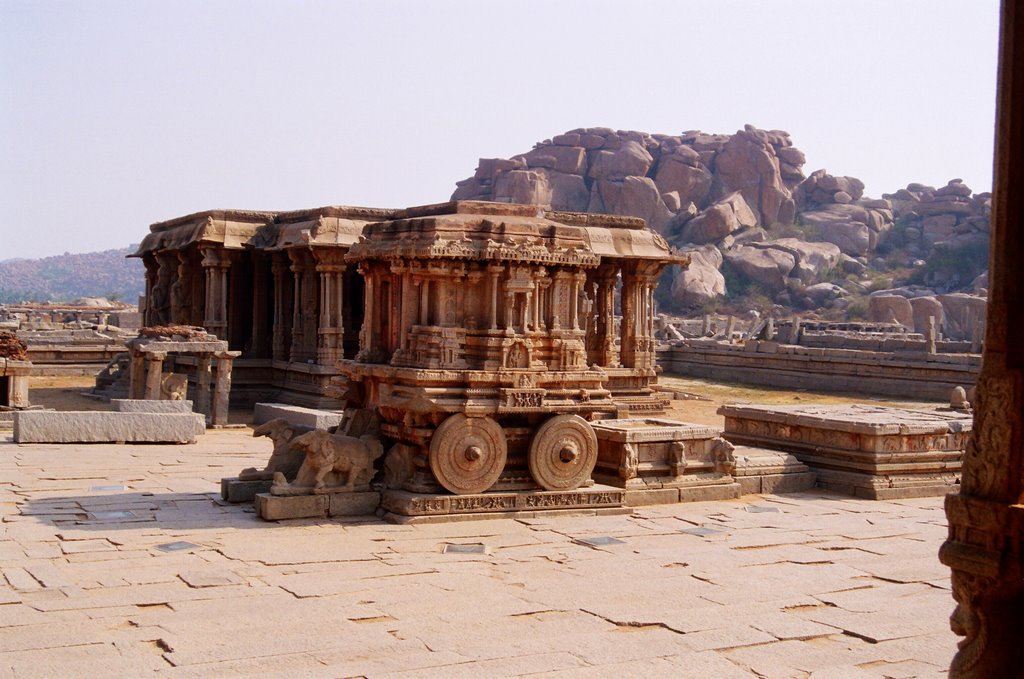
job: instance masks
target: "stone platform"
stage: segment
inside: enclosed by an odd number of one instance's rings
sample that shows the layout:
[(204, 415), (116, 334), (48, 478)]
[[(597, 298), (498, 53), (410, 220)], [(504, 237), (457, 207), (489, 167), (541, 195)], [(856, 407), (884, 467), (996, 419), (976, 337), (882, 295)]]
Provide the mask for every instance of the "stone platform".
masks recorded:
[(568, 491), (545, 491), (541, 490), (506, 492), (495, 492), (461, 495), (416, 493), (402, 490), (385, 490), (382, 495), (381, 508), (384, 519), (396, 523), (417, 523), (485, 518), (521, 518), (543, 513), (566, 511), (577, 514), (611, 513), (615, 514), (630, 513), (628, 508), (624, 507), (625, 493), (622, 489), (597, 485)]
[(919, 411), (863, 404), (841, 406), (722, 406), (718, 412), (725, 417), (725, 438), (734, 443), (776, 449), (791, 453), (816, 472), (819, 486), (870, 499), (892, 499), (946, 494), (957, 488), (963, 453), (972, 425), (972, 416), (952, 411)]
[(740, 486), (731, 474), (732, 460), (718, 428), (659, 418), (638, 418), (594, 421), (593, 427), (598, 439), (598, 459), (594, 474), (595, 481), (624, 489), (624, 503), (629, 506), (695, 501), (732, 499), (741, 496)]

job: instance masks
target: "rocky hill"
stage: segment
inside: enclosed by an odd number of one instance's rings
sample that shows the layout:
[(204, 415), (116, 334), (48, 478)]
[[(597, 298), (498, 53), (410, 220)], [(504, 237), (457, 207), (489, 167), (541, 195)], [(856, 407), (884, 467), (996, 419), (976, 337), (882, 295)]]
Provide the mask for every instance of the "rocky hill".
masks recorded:
[(990, 193), (976, 194), (956, 178), (940, 189), (915, 183), (879, 198), (866, 197), (861, 180), (820, 170), (804, 175), (805, 157), (786, 132), (748, 127), (729, 135), (689, 131), (677, 136), (600, 128), (579, 128), (536, 144), (532, 150), (508, 159), (481, 159), (474, 175), (458, 183), (452, 198), (548, 204), (555, 209), (641, 216), (673, 245), (692, 254), (689, 270), (667, 273), (658, 292), (662, 309), (674, 312), (741, 311), (811, 311), (829, 318), (865, 318), (880, 306), (870, 304), (869, 296), (931, 297), (975, 288), (987, 264)]
[(105, 297), (133, 302), (145, 292), (144, 267), (139, 259), (125, 257), (137, 248), (131, 247), (81, 254), (66, 254), (39, 259), (14, 259), (0, 262), (0, 303), (35, 302), (55, 301), (64, 302), (83, 297)]

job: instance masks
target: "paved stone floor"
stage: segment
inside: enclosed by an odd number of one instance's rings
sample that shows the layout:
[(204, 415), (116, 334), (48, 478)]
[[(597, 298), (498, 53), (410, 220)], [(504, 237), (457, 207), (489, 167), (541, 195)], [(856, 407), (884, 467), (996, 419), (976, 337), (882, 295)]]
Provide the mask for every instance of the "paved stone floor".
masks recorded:
[[(219, 503), (218, 478), (266, 461), (271, 443), (242, 429), (211, 432), (194, 445), (14, 445), (8, 431), (0, 434), (0, 677), (108, 676), (479, 677), (539, 674), (558, 677), (943, 677), (957, 643), (946, 622), (953, 608), (946, 571), (935, 557), (946, 530), (941, 498), (869, 502), (821, 492), (641, 508), (631, 516), (567, 516), (399, 527), (373, 520), (260, 522), (250, 508)], [(466, 547), (444, 552), (445, 545), (482, 545), (483, 554)]]

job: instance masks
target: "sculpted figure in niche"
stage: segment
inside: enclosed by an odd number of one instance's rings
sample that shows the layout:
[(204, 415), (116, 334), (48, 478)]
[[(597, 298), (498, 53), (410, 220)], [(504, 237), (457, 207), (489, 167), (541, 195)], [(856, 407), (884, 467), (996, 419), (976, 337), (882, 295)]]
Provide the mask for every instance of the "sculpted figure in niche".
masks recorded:
[(163, 400), (186, 400), (188, 380), (187, 375), (175, 373), (164, 373), (161, 382), (161, 393), (160, 398)]
[(301, 435), (312, 431), (310, 427), (291, 424), (283, 418), (275, 418), (255, 428), (253, 432), (254, 437), (266, 436), (270, 438), (274, 445), (273, 451), (264, 469), (246, 468), (239, 475), (240, 480), (271, 480), (276, 472), (282, 473), (288, 479), (294, 479), (300, 468), (305, 456), (304, 451), (292, 449), (291, 444), (292, 440)]
[(315, 430), (297, 437), (291, 443), (291, 448), (304, 453), (304, 460), (293, 483), (289, 483), (282, 472), (274, 472), (271, 493), (275, 495), (297, 495), (336, 492), (351, 492), (355, 490), (366, 490), (374, 474), (374, 462), (383, 455), (383, 446), (375, 436), (367, 435), (358, 438), (330, 433), (324, 430)]

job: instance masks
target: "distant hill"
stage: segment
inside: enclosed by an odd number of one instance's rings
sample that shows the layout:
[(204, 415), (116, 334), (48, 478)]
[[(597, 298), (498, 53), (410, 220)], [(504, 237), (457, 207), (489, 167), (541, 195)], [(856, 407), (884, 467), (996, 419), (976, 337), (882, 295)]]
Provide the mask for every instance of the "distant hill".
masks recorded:
[(65, 302), (81, 297), (107, 297), (132, 303), (145, 292), (144, 268), (140, 259), (125, 257), (136, 250), (135, 245), (123, 248), (83, 254), (66, 254), (38, 259), (13, 259), (0, 262), (0, 303), (11, 303), (27, 301), (40, 302), (50, 301)]

